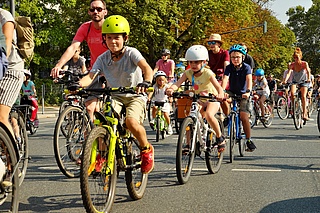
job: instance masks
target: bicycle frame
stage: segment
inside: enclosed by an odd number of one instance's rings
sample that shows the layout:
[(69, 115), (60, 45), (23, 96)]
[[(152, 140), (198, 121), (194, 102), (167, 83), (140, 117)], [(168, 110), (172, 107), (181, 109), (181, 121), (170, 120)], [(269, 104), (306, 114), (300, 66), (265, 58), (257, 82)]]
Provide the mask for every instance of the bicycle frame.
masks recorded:
[(231, 111), (229, 117), (228, 134), (228, 136), (230, 136), (232, 124), (232, 119), (230, 119), (233, 114), (235, 117), (236, 127), (235, 125), (236, 129), (236, 140), (238, 140), (242, 139), (241, 132), (239, 126), (240, 128), (240, 121), (241, 123), (240, 117), (238, 111), (238, 100), (235, 98), (233, 98), (232, 101), (232, 106)]

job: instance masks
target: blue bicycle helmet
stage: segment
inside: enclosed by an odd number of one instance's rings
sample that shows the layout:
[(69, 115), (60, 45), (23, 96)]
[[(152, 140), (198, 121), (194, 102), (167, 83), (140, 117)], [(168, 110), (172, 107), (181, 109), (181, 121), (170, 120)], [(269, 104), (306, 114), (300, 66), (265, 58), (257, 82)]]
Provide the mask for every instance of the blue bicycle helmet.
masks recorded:
[(260, 68), (255, 71), (255, 76), (264, 76), (264, 70)]
[(229, 54), (231, 54), (233, 52), (239, 52), (243, 54), (243, 55), (247, 55), (245, 54), (247, 53), (245, 48), (242, 46), (238, 44), (231, 46), (229, 50)]

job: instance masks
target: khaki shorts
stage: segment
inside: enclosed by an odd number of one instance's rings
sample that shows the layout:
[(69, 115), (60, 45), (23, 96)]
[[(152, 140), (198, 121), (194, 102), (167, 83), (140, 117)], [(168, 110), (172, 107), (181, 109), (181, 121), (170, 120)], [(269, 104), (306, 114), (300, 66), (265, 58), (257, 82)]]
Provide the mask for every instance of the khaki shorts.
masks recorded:
[(113, 96), (112, 105), (115, 110), (118, 114), (121, 112), (122, 108), (122, 106), (125, 106), (126, 108), (126, 117), (129, 118), (133, 118), (137, 120), (142, 125), (145, 118), (146, 104), (146, 102), (140, 97), (131, 97), (117, 96)]
[(251, 98), (247, 99), (241, 99), (240, 106), (239, 108), (241, 109), (239, 110), (250, 114), (252, 110), (252, 105)]

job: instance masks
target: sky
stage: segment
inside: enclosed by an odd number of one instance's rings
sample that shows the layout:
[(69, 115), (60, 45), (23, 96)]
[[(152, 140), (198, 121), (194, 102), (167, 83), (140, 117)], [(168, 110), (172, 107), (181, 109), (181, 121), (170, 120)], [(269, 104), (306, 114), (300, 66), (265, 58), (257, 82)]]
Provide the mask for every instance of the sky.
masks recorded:
[(312, 4), (312, 0), (274, 0), (274, 1), (270, 3), (270, 9), (275, 13), (274, 15), (284, 24), (286, 24), (288, 19), (288, 16), (285, 14), (288, 9), (292, 7), (294, 7), (300, 5), (304, 7), (306, 11), (310, 8)]

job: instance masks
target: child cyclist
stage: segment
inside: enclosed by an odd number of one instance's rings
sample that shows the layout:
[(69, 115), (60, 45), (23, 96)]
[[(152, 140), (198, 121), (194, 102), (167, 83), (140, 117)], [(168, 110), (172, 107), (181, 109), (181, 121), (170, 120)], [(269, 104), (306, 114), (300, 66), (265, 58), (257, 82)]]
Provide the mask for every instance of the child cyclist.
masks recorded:
[(148, 173), (152, 171), (154, 163), (154, 150), (152, 145), (148, 142), (145, 127), (144, 129), (143, 123), (147, 97), (144, 93), (151, 83), (153, 71), (145, 59), (138, 50), (132, 47), (126, 46), (128, 40), (130, 29), (128, 21), (123, 17), (119, 15), (112, 15), (105, 20), (102, 26), (102, 37), (104, 43), (109, 49), (98, 57), (89, 74), (80, 80), (80, 87), (88, 86), (92, 81), (95, 74), (98, 70), (101, 70), (102, 74), (107, 80), (107, 86), (113, 87), (134, 86), (138, 86), (137, 94), (121, 94), (113, 95), (113, 106), (116, 111), (120, 113), (122, 106), (126, 106), (126, 118), (125, 122), (127, 127), (140, 143), (141, 155), (142, 162), (141, 167), (142, 173)]
[[(170, 121), (170, 115), (169, 117), (170, 109), (171, 107), (169, 101), (168, 103), (168, 98), (165, 92), (168, 87), (169, 87), (166, 73), (163, 71), (157, 71), (154, 77), (156, 82), (154, 86), (154, 92), (149, 93), (148, 98), (149, 102), (153, 94), (153, 101), (158, 102), (165, 102), (162, 108), (162, 111), (164, 115), (166, 121), (168, 125), (168, 129), (167, 131), (169, 135), (172, 135), (173, 133), (172, 127)], [(152, 107), (152, 119), (150, 122), (151, 125), (155, 124), (154, 123), (154, 119), (156, 116), (157, 106)]]
[[(166, 91), (167, 95), (172, 95), (173, 92), (178, 89), (181, 84), (187, 80), (192, 81), (192, 86), (196, 94), (205, 95), (209, 93), (215, 95), (218, 100), (223, 100), (224, 96), (224, 93), (222, 88), (216, 79), (214, 74), (208, 67), (207, 69), (208, 52), (205, 46), (199, 45), (193, 45), (188, 49), (186, 53), (185, 58), (188, 62), (191, 68), (187, 70), (178, 81), (170, 86)], [(201, 112), (202, 116), (206, 119), (216, 134), (218, 146), (218, 151), (223, 152), (226, 146), (226, 142), (224, 137), (220, 129), (219, 124), (215, 116), (218, 111), (220, 106), (220, 102), (200, 101), (201, 108)]]
[(255, 83), (253, 88), (256, 90), (256, 95), (258, 96), (259, 100), (260, 110), (261, 108), (261, 115), (263, 119), (265, 114), (265, 110), (263, 105), (266, 100), (270, 95), (270, 91), (267, 80), (264, 75), (264, 70), (260, 68), (255, 71), (256, 80), (253, 82)]
[[(252, 88), (252, 74), (251, 67), (247, 64), (243, 62), (246, 54), (246, 50), (240, 45), (233, 45), (229, 50), (230, 57), (232, 62), (227, 66), (223, 77), (222, 88), (225, 89), (229, 80), (229, 93), (234, 94), (241, 95), (243, 99), (241, 100), (240, 107), (240, 116), (246, 137), (247, 141), (246, 143), (247, 147), (246, 151), (255, 151), (256, 147), (251, 139), (251, 130), (249, 120), (250, 111), (251, 107), (250, 95)], [(229, 109), (228, 110), (228, 114), (230, 111), (230, 107), (228, 104)]]

